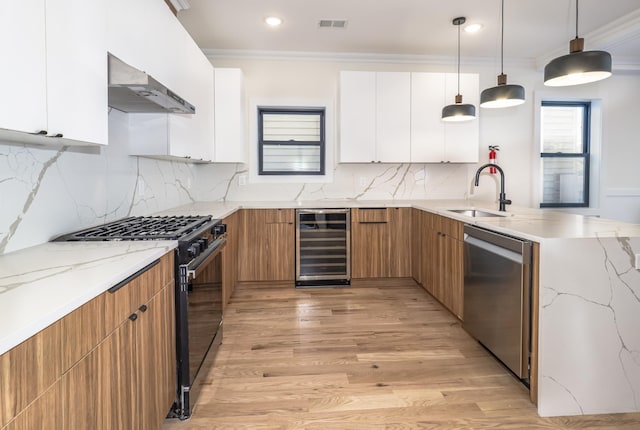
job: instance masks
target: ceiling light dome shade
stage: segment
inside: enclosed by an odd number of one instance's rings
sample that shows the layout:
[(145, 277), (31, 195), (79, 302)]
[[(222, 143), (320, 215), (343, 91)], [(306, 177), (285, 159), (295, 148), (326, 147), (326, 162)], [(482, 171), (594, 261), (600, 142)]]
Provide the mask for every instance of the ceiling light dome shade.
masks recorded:
[(450, 122), (458, 122), (474, 120), (476, 117), (475, 106), (471, 104), (463, 104), (460, 96), (456, 96), (456, 102), (457, 103), (445, 106), (442, 110), (442, 120)]
[(504, 73), (498, 76), (498, 85), (484, 90), (481, 92), (480, 106), (484, 108), (500, 108), (516, 106), (525, 102), (525, 89), (522, 85), (507, 84), (507, 77)]
[(466, 19), (465, 17), (459, 17), (452, 20), (452, 24), (458, 27), (457, 71), (457, 86), (458, 92), (455, 98), (455, 104), (447, 105), (442, 109), (442, 121), (453, 122), (460, 122), (474, 120), (476, 117), (476, 113), (475, 106), (471, 104), (462, 104), (462, 96), (460, 93), (460, 26), (465, 23)]
[(544, 84), (547, 86), (569, 86), (589, 83), (604, 79), (612, 75), (612, 61), (611, 56), (608, 52), (602, 51), (577, 51), (557, 58), (551, 61), (544, 69)]

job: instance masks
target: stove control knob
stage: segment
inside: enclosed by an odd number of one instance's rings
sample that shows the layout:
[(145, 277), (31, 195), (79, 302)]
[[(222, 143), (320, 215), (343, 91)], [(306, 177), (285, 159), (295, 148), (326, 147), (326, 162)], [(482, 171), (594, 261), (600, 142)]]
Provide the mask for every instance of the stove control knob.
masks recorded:
[(208, 240), (205, 236), (205, 238), (202, 238), (198, 239), (198, 243), (202, 252), (204, 250), (207, 248), (208, 244)]
[(226, 224), (218, 224), (214, 226), (213, 227), (211, 233), (215, 236), (220, 236), (226, 233)]
[(200, 253), (201, 252), (199, 244), (194, 243), (189, 247), (187, 251), (189, 256), (193, 258), (197, 257)]

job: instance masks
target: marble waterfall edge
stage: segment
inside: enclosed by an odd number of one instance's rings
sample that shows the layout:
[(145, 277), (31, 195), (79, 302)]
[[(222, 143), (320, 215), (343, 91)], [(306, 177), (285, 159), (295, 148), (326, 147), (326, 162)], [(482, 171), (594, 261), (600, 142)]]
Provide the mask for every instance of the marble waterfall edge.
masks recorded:
[(640, 238), (610, 237), (593, 239), (548, 240), (541, 247), (539, 362), (539, 415), (546, 416), (590, 414), (640, 411), (640, 308), (640, 272), (635, 267), (635, 254), (640, 253)]

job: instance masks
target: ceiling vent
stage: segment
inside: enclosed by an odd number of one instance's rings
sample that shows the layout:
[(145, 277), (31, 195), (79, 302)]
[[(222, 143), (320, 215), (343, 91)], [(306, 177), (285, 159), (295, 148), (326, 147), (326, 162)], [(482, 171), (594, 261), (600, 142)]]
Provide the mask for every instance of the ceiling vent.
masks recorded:
[(347, 24), (347, 20), (330, 20), (322, 19), (324, 20), (320, 20), (318, 24), (319, 28), (329, 28), (342, 29), (346, 28)]

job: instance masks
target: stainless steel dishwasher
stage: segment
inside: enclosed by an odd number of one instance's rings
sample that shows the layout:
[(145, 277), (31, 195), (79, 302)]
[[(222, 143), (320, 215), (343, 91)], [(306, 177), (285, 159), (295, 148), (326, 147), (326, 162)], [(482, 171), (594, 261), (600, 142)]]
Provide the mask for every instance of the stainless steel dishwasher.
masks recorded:
[(465, 224), (464, 231), (464, 297), (463, 328), (489, 350), (523, 381), (528, 384), (529, 374), (530, 340), (531, 267), (532, 243), (527, 241), (471, 226)]
[(350, 235), (350, 209), (296, 209), (296, 287), (341, 286), (350, 285), (351, 272), (350, 253), (351, 240)]

